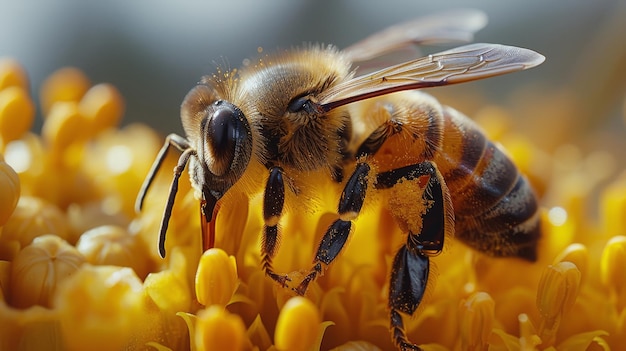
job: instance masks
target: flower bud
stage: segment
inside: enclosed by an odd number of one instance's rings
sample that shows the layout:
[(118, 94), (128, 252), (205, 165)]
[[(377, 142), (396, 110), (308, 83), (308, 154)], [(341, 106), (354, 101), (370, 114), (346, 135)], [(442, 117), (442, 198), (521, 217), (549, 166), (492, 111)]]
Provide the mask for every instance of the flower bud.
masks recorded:
[(220, 306), (212, 305), (206, 309), (198, 312), (195, 331), (195, 344), (197, 350), (210, 351), (237, 351), (242, 350), (246, 340), (246, 330), (243, 322), (239, 316), (230, 313)]
[(72, 144), (86, 140), (89, 135), (90, 131), (88, 123), (80, 114), (78, 110), (78, 105), (74, 102), (60, 102), (53, 105), (47, 118), (44, 122), (42, 132), (42, 136), (47, 143), (52, 146), (53, 150), (59, 151), (65, 149)]
[(4, 241), (14, 240), (20, 243), (21, 248), (27, 246), (37, 237), (46, 234), (53, 234), (63, 239), (67, 240), (69, 233), (68, 225), (65, 217), (62, 211), (55, 205), (39, 198), (34, 197), (22, 196), (19, 200), (13, 213), (3, 228), (2, 239)]
[(544, 271), (540, 280), (537, 295), (536, 303), (542, 319), (539, 333), (545, 347), (553, 344), (560, 322), (562, 316), (572, 308), (578, 295), (581, 276), (580, 272), (576, 266), (570, 262), (560, 262), (555, 265), (549, 265)]
[(58, 102), (79, 102), (91, 84), (89, 80), (81, 70), (71, 67), (66, 67), (56, 71), (45, 80), (42, 85), (40, 91), (40, 97), (43, 115), (47, 117), (53, 105)]
[(589, 251), (585, 245), (577, 243), (573, 243), (566, 247), (554, 260), (553, 264), (557, 264), (560, 262), (570, 262), (576, 265), (581, 275), (581, 281), (584, 280), (587, 274), (589, 263)]
[(124, 102), (122, 97), (118, 90), (112, 85), (103, 83), (95, 85), (88, 90), (79, 103), (78, 107), (81, 115), (87, 119), (91, 126), (90, 131), (95, 134), (109, 128), (116, 127), (122, 117), (124, 110)]
[(35, 107), (27, 91), (20, 87), (11, 86), (0, 91), (0, 146), (6, 145), (10, 141), (17, 140), (31, 128), (35, 114)]
[(9, 58), (2, 58), (0, 61), (0, 90), (13, 86), (20, 87), (25, 90), (29, 89), (28, 77), (26, 72), (20, 63), (13, 59)]
[(61, 285), (54, 301), (54, 307), (58, 310), (61, 329), (66, 347), (71, 350), (119, 350), (132, 341), (133, 333), (139, 329), (137, 324), (145, 322), (144, 296), (141, 282), (132, 269), (124, 267), (84, 265), (77, 273)]
[(308, 350), (312, 346), (316, 339), (321, 321), (319, 311), (315, 305), (309, 300), (303, 297), (297, 296), (287, 301), (281, 310), (276, 325), (275, 334), (275, 345), (278, 350), (285, 351), (291, 351)]
[(72, 246), (59, 237), (52, 235), (45, 235), (34, 239), (32, 243), (21, 250), (17, 255), (12, 265), (11, 280), (11, 302), (14, 307), (25, 308), (35, 305), (50, 307), (52, 298), (60, 283), (75, 273), (84, 262), (84, 257)]
[(126, 229), (112, 225), (106, 225), (91, 229), (82, 234), (76, 245), (77, 250), (83, 254), (88, 262), (95, 265), (111, 265), (128, 267), (132, 268), (139, 277), (145, 277), (148, 273), (148, 268), (149, 256), (145, 248), (135, 235), (130, 234)]
[(204, 252), (200, 259), (195, 279), (195, 286), (197, 299), (202, 305), (209, 306), (215, 304), (225, 306), (230, 300), (237, 287), (238, 279), (236, 263), (234, 256), (229, 256), (221, 249), (214, 248)]
[(601, 281), (617, 299), (626, 298), (626, 275), (625, 271), (626, 265), (626, 236), (619, 235), (612, 238), (608, 241), (602, 253), (601, 260)]
[(495, 303), (489, 294), (482, 292), (478, 292), (473, 294), (461, 304), (459, 309), (460, 313), (460, 328), (462, 349), (467, 350), (486, 350), (488, 347), (488, 341), (492, 331), (495, 318)]
[(4, 161), (0, 160), (0, 194), (3, 194), (0, 197), (0, 228), (4, 225), (12, 214), (17, 205), (20, 194), (20, 182), (17, 173)]

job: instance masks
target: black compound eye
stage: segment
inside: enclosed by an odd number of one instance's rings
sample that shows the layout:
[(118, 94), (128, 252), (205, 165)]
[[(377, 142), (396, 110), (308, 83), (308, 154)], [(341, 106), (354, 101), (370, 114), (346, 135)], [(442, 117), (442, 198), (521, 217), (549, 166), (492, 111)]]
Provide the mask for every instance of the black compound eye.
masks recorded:
[(303, 96), (294, 99), (289, 102), (287, 109), (290, 112), (295, 113), (308, 110), (308, 106), (310, 102), (309, 98), (307, 96)]
[(298, 113), (305, 112), (312, 115), (319, 115), (323, 113), (321, 106), (317, 103), (314, 96), (310, 95), (305, 95), (292, 99), (287, 106), (287, 111), (293, 113)]
[[(212, 174), (218, 176), (222, 176), (232, 171), (240, 165), (246, 165), (250, 157), (251, 145), (251, 139), (249, 135), (250, 129), (243, 113), (234, 105), (228, 102), (224, 101), (213, 104), (210, 108), (214, 111), (208, 113), (206, 129), (204, 138), (206, 154), (202, 157)], [(238, 172), (244, 169), (237, 169)]]
[(237, 117), (234, 111), (227, 107), (225, 108), (219, 108), (214, 112), (210, 122), (210, 128), (209, 132), (211, 136), (211, 141), (214, 151), (218, 154), (220, 154), (232, 152), (238, 138), (239, 130)]

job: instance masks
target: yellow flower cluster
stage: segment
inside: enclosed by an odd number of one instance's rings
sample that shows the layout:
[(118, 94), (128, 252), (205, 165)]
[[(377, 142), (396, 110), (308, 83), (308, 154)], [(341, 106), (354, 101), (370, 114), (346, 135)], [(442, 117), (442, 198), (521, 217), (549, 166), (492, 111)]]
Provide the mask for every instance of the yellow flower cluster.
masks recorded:
[[(170, 180), (167, 172), (157, 178), (140, 215), (133, 211), (135, 197), (162, 140), (151, 128), (141, 125), (118, 126), (125, 107), (119, 92), (109, 84), (93, 85), (78, 69), (61, 68), (44, 82), (39, 95), (44, 122), (40, 136), (29, 132), (35, 115), (25, 72), (17, 62), (7, 59), (0, 61), (0, 333), (0, 350), (107, 350), (128, 349), (193, 350), (392, 350), (387, 307), (388, 276), (393, 255), (404, 239), (387, 212), (377, 203), (369, 205), (358, 219), (348, 247), (324, 275), (311, 285), (307, 297), (300, 297), (268, 280), (260, 268), (259, 241), (263, 224), (260, 194), (234, 193), (225, 198), (216, 220), (216, 248), (201, 253), (198, 205), (188, 180), (183, 178), (169, 227), (166, 260), (157, 256), (156, 239)], [(408, 336), (426, 350), (617, 350), (626, 343), (626, 177), (622, 176), (597, 189), (608, 173), (596, 171), (613, 163), (604, 155), (583, 156), (571, 145), (551, 154), (538, 150), (528, 139), (507, 129), (508, 115), (494, 106), (481, 112), (478, 119), (491, 137), (502, 141), (545, 199), (556, 205), (542, 212), (544, 234), (537, 263), (487, 257), (450, 240), (443, 254), (433, 260), (435, 283), (414, 317), (406, 322)], [(336, 186), (320, 197), (319, 212), (287, 213), (282, 220), (283, 239), (274, 266), (297, 281), (310, 264), (318, 239), (334, 217), (333, 207), (337, 200)], [(599, 191), (600, 216), (596, 221), (585, 211), (583, 204)], [(165, 169), (173, 167), (176, 160), (167, 158)]]

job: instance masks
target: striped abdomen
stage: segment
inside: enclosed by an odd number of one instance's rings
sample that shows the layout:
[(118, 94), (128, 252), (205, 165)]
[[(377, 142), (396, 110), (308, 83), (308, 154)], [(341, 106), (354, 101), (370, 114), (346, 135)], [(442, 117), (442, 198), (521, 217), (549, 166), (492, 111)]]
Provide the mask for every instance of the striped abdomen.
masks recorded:
[(448, 107), (443, 107), (442, 137), (439, 147), (440, 152), (434, 157), (450, 191), (455, 214), (455, 236), (470, 246), (480, 251), (496, 256), (515, 256), (534, 261), (536, 257), (536, 246), (540, 235), (538, 206), (535, 195), (526, 179), (503, 151), (485, 137), (482, 131), (468, 118)]

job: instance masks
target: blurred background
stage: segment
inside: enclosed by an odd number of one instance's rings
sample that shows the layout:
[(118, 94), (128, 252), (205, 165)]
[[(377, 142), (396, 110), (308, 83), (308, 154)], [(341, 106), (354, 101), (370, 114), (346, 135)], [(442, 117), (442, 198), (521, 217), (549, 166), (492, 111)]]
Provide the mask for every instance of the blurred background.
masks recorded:
[[(239, 1), (179, 1), (175, 2), (117, 1), (83, 2), (76, 1), (26, 2), (3, 0), (0, 4), (0, 56), (14, 57), (24, 65), (30, 74), (34, 95), (44, 78), (58, 68), (71, 65), (82, 69), (94, 83), (107, 82), (114, 84), (126, 98), (127, 108), (123, 123), (142, 121), (165, 133), (182, 133), (178, 112), (183, 97), (202, 75), (211, 73), (217, 64), (227, 63), (232, 67), (238, 67), (246, 57), (255, 57), (259, 46), (267, 53), (276, 48), (288, 48), (306, 42), (322, 42), (344, 47), (389, 25), (446, 9), (468, 7), (480, 9), (488, 14), (490, 23), (477, 34), (476, 41), (508, 44), (531, 48), (545, 55), (548, 60), (541, 66), (532, 70), (455, 87), (431, 89), (434, 95), (470, 115), (487, 102), (513, 107), (519, 118), (518, 128), (534, 127), (528, 133), (539, 133), (537, 140), (549, 149), (551, 140), (561, 142), (564, 137), (572, 138), (573, 142), (585, 144), (584, 135), (591, 128), (603, 131), (590, 143), (597, 147), (599, 139), (610, 150), (624, 134), (624, 96), (626, 77), (626, 46), (622, 37), (626, 30), (626, 1), (596, 0), (573, 0), (509, 2), (494, 0), (469, 2), (460, 0), (440, 2), (408, 0), (376, 1)], [(439, 51), (443, 48), (425, 48), (425, 53)], [(554, 110), (563, 116), (552, 116)]]

